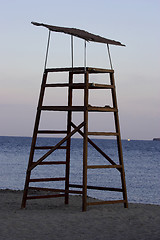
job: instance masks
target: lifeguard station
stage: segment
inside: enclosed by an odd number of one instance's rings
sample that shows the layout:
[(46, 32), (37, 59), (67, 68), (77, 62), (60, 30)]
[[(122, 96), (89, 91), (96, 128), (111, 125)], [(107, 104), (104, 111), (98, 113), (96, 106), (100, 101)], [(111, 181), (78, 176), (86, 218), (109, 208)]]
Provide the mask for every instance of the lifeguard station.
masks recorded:
[[(22, 202), (21, 208), (25, 208), (27, 200), (45, 198), (64, 197), (65, 204), (69, 204), (69, 194), (78, 194), (82, 195), (82, 211), (86, 211), (88, 205), (104, 204), (123, 203), (124, 207), (128, 207), (124, 168), (122, 150), (120, 130), (116, 92), (115, 88), (114, 71), (112, 67), (109, 45), (126, 46), (119, 42), (101, 37), (79, 29), (60, 27), (34, 22), (31, 22), (36, 26), (41, 26), (47, 28), (49, 31), (44, 70), (36, 116), (30, 153)], [(71, 67), (61, 68), (46, 68), (50, 39), (50, 35), (52, 31), (59, 32), (71, 35), (71, 55), (72, 63)], [(70, 167), (71, 145), (71, 138), (77, 133), (83, 138), (83, 156), (80, 156), (80, 161), (83, 161), (82, 182), (78, 184), (70, 183)], [(90, 41), (106, 44), (111, 68), (109, 69), (104, 69), (86, 66), (86, 43)], [(117, 169), (122, 187), (95, 186), (87, 184), (87, 175), (89, 171), (97, 171), (97, 169)], [(54, 121), (53, 124), (53, 129), (39, 129), (41, 114), (43, 111), (48, 112), (67, 112), (67, 118), (66, 129), (58, 130), (54, 128)], [(109, 113), (113, 115), (115, 131), (89, 131), (89, 126), (88, 115), (93, 112), (102, 113), (104, 114)], [(43, 100), (44, 100), (45, 90), (49, 88), (67, 88), (68, 93), (66, 106), (58, 105), (44, 105)], [(90, 136), (113, 137), (117, 138), (117, 147), (118, 163), (116, 162), (90, 138)], [(46, 177), (32, 178), (32, 171), (40, 165), (43, 166), (49, 165), (53, 167), (57, 165), (63, 165), (65, 169), (65, 176), (55, 177), (56, 176)], [(87, 189), (94, 190), (103, 191), (120, 192), (122, 195), (121, 199), (116, 199), (101, 201), (87, 201)], [(94, 106), (89, 104), (89, 92), (93, 91), (101, 91), (101, 89), (105, 90), (111, 94), (112, 106), (106, 104), (105, 102), (103, 106)], [(74, 67), (73, 56), (73, 37), (78, 37), (84, 41), (84, 66), (80, 67)], [(65, 135), (55, 146), (37, 146), (38, 136), (45, 134), (53, 136), (56, 134), (63, 134)], [(100, 165), (92, 164), (88, 164), (88, 143), (105, 159), (106, 164)], [(64, 72), (68, 74), (68, 83), (47, 83), (48, 74), (60, 73)], [(32, 186), (36, 183), (58, 182), (63, 180), (65, 188), (64, 189), (50, 188), (48, 187)], [(94, 83), (90, 82), (90, 76), (93, 75), (100, 76), (108, 74), (110, 82), (109, 84)], [(73, 92), (80, 88), (83, 92), (83, 104), (80, 106), (73, 105)], [(59, 161), (52, 160), (48, 161), (47, 158), (52, 155), (60, 149), (65, 149), (65, 161)], [(75, 112), (79, 112), (83, 113), (83, 120), (77, 124), (74, 122), (72, 117)], [(47, 151), (38, 160), (34, 158), (35, 151), (43, 150)], [(73, 78), (78, 75), (83, 76), (83, 82), (75, 83)], [(30, 190), (41, 191), (47, 194), (29, 194)]]

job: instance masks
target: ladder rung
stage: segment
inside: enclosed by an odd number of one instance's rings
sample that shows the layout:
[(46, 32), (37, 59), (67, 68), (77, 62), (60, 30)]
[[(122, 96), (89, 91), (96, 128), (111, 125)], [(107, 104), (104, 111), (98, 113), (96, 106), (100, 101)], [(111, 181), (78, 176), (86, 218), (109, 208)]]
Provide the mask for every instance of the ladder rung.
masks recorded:
[[(61, 189), (53, 189), (49, 188), (37, 187), (28, 187), (28, 190), (32, 190), (43, 191), (47, 191), (58, 192), (62, 192), (64, 191)], [(61, 190), (62, 190), (62, 191), (61, 191)]]
[(27, 196), (26, 198), (27, 200), (36, 199), (50, 198), (63, 197), (65, 197), (65, 194), (54, 194), (52, 195), (41, 195), (37, 196), (39, 195), (35, 196)]
[(69, 193), (80, 194), (84, 193), (83, 192), (83, 191), (72, 190), (69, 190), (65, 192)]
[(90, 169), (103, 168), (122, 168), (122, 165), (88, 165), (87, 168)]
[(62, 178), (40, 178), (34, 179), (30, 179), (30, 182), (38, 182), (51, 181), (64, 181), (67, 179), (63, 177), (64, 178), (60, 177)]
[(112, 85), (102, 84), (98, 84), (90, 83), (89, 85), (89, 89), (112, 89), (115, 87)]
[[(84, 83), (76, 83), (70, 84), (66, 83), (58, 84), (54, 83), (56, 84), (52, 83), (54, 84), (45, 84), (44, 87), (65, 87), (80, 88), (85, 88), (86, 84)], [(89, 83), (88, 86), (90, 88), (96, 88), (111, 89), (115, 87), (112, 85), (105, 84)]]
[(70, 84), (66, 83), (68, 84), (64, 83), (62, 84), (46, 84), (43, 86), (48, 87), (71, 87), (73, 89), (84, 89), (86, 85), (87, 84), (81, 83), (76, 83)]
[(67, 83), (63, 83), (59, 84), (55, 83), (56, 84), (45, 84), (44, 87), (68, 87), (70, 85)]
[(65, 134), (68, 132), (65, 130), (38, 130), (38, 134)]
[(84, 109), (84, 106), (41, 106), (43, 107), (39, 108), (39, 110), (50, 111), (84, 111), (85, 107)]
[(118, 136), (119, 134), (120, 133), (110, 132), (88, 132), (88, 135), (97, 135), (110, 136)]
[(93, 111), (98, 112), (96, 111), (103, 112), (115, 112), (119, 111), (115, 108), (109, 107), (100, 107), (88, 106), (87, 109), (88, 111), (92, 111), (95, 112)]
[[(48, 87), (71, 87), (73, 89), (83, 89), (87, 86), (86, 85), (85, 83), (78, 83), (68, 84), (65, 83), (61, 84), (46, 84), (43, 86)], [(90, 89), (112, 89), (115, 87), (112, 85), (105, 84), (89, 83), (88, 85), (89, 90)]]
[(85, 69), (88, 71), (90, 72), (88, 73), (114, 73), (114, 70), (110, 69), (106, 69), (96, 68), (89, 67)]
[[(43, 106), (39, 108), (39, 110), (50, 111), (85, 111), (85, 107), (83, 106)], [(100, 111), (98, 112), (115, 112), (119, 111), (115, 108), (109, 107), (100, 107), (88, 106), (87, 109), (89, 111), (96, 112)]]
[(82, 194), (83, 191), (72, 190), (58, 189), (45, 188), (37, 187), (28, 187), (28, 189), (41, 191), (45, 191), (49, 192), (47, 191), (56, 192), (71, 193)]
[(102, 201), (92, 202), (88, 202), (87, 205), (96, 205), (109, 204), (121, 203), (125, 203), (127, 201), (125, 200), (112, 200), (110, 201)]
[(90, 73), (114, 73), (114, 70), (110, 69), (103, 69), (99, 68), (85, 67), (87, 68), (83, 67), (73, 67), (75, 68), (69, 67), (71, 68), (49, 68), (45, 69), (45, 72), (68, 72), (68, 71), (74, 74), (79, 73), (77, 74), (81, 73), (85, 73), (87, 71)]
[(58, 164), (56, 165), (61, 164), (67, 164), (67, 162), (65, 161), (42, 161), (42, 162), (38, 164), (40, 165), (55, 165)]
[[(112, 191), (123, 192), (123, 189), (119, 188), (104, 187), (97, 186), (93, 186), (87, 185), (87, 189), (103, 190), (108, 191)], [(69, 184), (69, 187), (76, 188), (83, 188), (83, 185), (73, 184)]]
[[(55, 146), (35, 146), (35, 149), (51, 149)], [(67, 149), (67, 146), (60, 146), (56, 149)]]

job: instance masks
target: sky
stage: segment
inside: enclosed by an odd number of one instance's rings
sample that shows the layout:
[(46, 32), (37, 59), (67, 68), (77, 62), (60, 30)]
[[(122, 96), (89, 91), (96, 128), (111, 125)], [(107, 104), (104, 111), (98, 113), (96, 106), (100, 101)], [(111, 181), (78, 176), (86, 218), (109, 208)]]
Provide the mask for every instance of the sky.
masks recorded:
[[(0, 27), (1, 31), (0, 46), (0, 59), (1, 64), (0, 71), (0, 136), (32, 136), (41, 81), (43, 72), (46, 47), (48, 32), (45, 28), (33, 26), (30, 21), (35, 21), (57, 26), (73, 27), (82, 29), (101, 36), (119, 41), (126, 45), (126, 47), (114, 46), (110, 46), (113, 65), (115, 72), (116, 86), (119, 110), (120, 122), (122, 139), (147, 140), (151, 140), (155, 137), (160, 137), (160, 48), (159, 44), (160, 40), (160, 0), (91, 0), (83, 0), (79, 1), (71, 0), (60, 0), (56, 1), (52, 0), (33, 0), (0, 0)], [(71, 62), (70, 51), (70, 37), (61, 33), (52, 33), (51, 37), (49, 57), (47, 67), (61, 67), (70, 66)], [(105, 45), (96, 43), (87, 43), (87, 65), (108, 68), (108, 59)], [(74, 38), (74, 66), (83, 66), (84, 43), (81, 39)], [(41, 124), (45, 127), (60, 128), (64, 117), (61, 112), (58, 116), (44, 116)], [(111, 125), (111, 121), (101, 115), (94, 115), (90, 123), (93, 128), (98, 125), (105, 128)], [(62, 103), (66, 96), (66, 92), (61, 92), (58, 90), (53, 94), (48, 92), (48, 102), (56, 101)], [(100, 92), (91, 97), (94, 103), (103, 104), (103, 98)], [(78, 92), (75, 100), (80, 104), (81, 97)], [(77, 122), (82, 116), (75, 116)], [(61, 77), (57, 77), (58, 81), (62, 81)], [(54, 122), (54, 126), (50, 125)]]

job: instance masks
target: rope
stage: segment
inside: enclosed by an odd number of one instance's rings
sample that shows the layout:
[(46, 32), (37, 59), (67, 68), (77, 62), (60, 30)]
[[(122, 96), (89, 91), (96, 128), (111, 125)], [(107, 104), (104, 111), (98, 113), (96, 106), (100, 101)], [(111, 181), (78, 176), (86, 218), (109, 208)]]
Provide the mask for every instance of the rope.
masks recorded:
[(50, 40), (50, 35), (51, 31), (49, 29), (48, 39), (46, 51), (46, 55), (45, 59), (44, 70), (45, 71), (47, 63), (48, 55), (49, 46)]
[(108, 42), (107, 45), (107, 47), (109, 59), (110, 63), (111, 69), (113, 69), (111, 58), (109, 46)]

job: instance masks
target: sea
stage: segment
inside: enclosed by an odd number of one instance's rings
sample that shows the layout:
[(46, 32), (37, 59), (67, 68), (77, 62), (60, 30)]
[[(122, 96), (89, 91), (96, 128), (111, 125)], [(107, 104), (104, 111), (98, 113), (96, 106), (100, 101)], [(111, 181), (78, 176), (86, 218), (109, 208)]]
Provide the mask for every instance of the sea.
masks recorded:
[[(160, 205), (160, 141), (132, 140), (122, 140), (123, 155), (127, 189), (128, 201), (132, 203), (139, 203)], [(31, 143), (31, 137), (16, 137), (0, 136), (0, 189), (24, 190), (25, 177), (27, 168)], [(88, 169), (88, 173), (87, 184), (95, 186), (116, 187), (121, 187), (121, 180), (119, 171), (116, 169)], [(83, 157), (83, 143), (82, 139), (76, 138), (71, 139), (70, 182), (70, 183), (77, 184), (82, 184), (82, 175), (83, 171), (82, 167)], [(65, 170), (64, 165), (39, 165), (32, 172), (32, 178), (51, 177), (65, 177)], [(98, 146), (114, 161), (118, 164), (117, 144), (116, 140), (100, 139), (93, 139), (93, 142)], [(122, 193), (96, 190), (88, 190), (87, 194), (89, 196), (103, 200), (122, 199)], [(107, 160), (92, 146), (88, 143), (88, 165), (93, 165), (108, 164)], [(37, 146), (53, 146), (62, 139), (56, 138), (48, 138), (45, 137), (37, 139)], [(50, 160), (65, 161), (65, 149), (58, 149), (47, 158)], [(59, 182), (51, 182), (37, 183), (31, 186), (45, 187), (64, 188), (64, 182), (57, 181)], [(35, 162), (48, 150), (35, 150)]]

